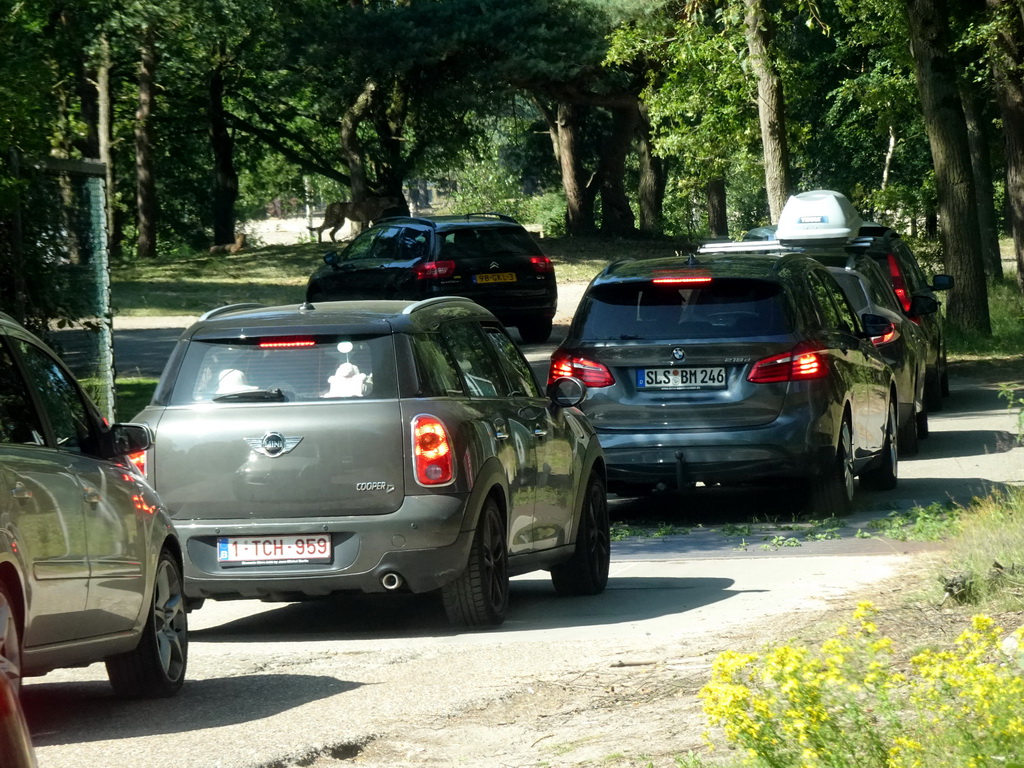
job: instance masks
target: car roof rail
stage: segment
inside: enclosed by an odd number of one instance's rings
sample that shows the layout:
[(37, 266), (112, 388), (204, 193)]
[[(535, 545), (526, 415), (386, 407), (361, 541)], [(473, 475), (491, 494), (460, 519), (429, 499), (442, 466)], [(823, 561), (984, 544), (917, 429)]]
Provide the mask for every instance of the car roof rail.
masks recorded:
[(491, 211), (490, 212), (484, 211), (479, 212), (473, 212), (464, 214), (465, 218), (478, 217), (495, 217), (506, 222), (519, 223), (515, 218), (509, 215)]
[(246, 309), (262, 308), (267, 306), (261, 303), (249, 302), (245, 303), (238, 303), (222, 306), (208, 311), (199, 317), (199, 321), (204, 321), (228, 312)]
[(457, 303), (468, 303), (474, 306), (480, 306), (471, 299), (467, 297), (457, 296), (437, 296), (417, 301), (409, 305), (402, 310), (402, 315), (409, 315), (421, 309), (439, 304), (452, 302)]

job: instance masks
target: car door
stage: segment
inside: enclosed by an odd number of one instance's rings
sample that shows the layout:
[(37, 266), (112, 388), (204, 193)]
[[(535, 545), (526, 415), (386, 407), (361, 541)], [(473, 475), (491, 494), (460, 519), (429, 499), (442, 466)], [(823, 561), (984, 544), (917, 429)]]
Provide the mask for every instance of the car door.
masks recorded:
[(89, 575), (84, 508), (81, 487), (61, 452), (57, 449), (26, 383), (14, 359), (14, 351), (5, 337), (0, 337), (0, 560), (11, 560), (18, 564), (27, 601), (23, 642), (26, 649), (75, 639), (78, 628), (77, 618), (86, 607)]
[(575, 467), (571, 434), (563, 409), (551, 407), (551, 401), (542, 394), (530, 365), (504, 329), (497, 325), (485, 325), (485, 331), (493, 344), (512, 389), (511, 397), (515, 402), (518, 416), (533, 433), (536, 439), (536, 483), (533, 522), (529, 537), (534, 549), (543, 549), (567, 543), (572, 520)]
[(396, 224), (376, 227), (357, 240), (341, 254), (332, 274), (323, 276), (335, 287), (327, 292), (331, 298), (358, 299), (418, 298), (420, 288), (415, 266), (427, 256), (429, 248), (429, 233), (425, 228)]
[(132, 629), (141, 612), (146, 591), (144, 570), (147, 559), (147, 537), (145, 531), (145, 516), (156, 511), (147, 505), (134, 477), (125, 467), (95, 457), (98, 444), (98, 419), (71, 374), (45, 350), (26, 340), (17, 340), (15, 344), (29, 385), (46, 414), (53, 442), (52, 458), (66, 478), (66, 498), (61, 502), (69, 519), (73, 515), (84, 523), (84, 542), (75, 542), (76, 556), (81, 558), (83, 545), (87, 569), (88, 589), (83, 613), (74, 623), (78, 639)]
[(506, 377), (494, 348), (477, 321), (447, 323), (441, 329), (442, 337), (456, 364), (471, 402), (480, 412), (480, 417), (488, 424), (494, 439), (494, 452), (504, 468), (507, 477), (509, 498), (508, 520), (509, 528), (509, 550), (511, 554), (528, 552), (533, 548), (532, 535), (537, 473), (537, 437), (534, 432), (534, 422), (528, 422), (521, 411), (523, 404), (520, 398), (512, 396), (512, 389)]
[(854, 435), (855, 458), (860, 462), (876, 455), (884, 443), (884, 431), (888, 400), (887, 371), (886, 365), (871, 343), (860, 334), (860, 324), (852, 307), (836, 281), (826, 271), (813, 270), (809, 276), (821, 312), (829, 348), (841, 379), (850, 395), (852, 406), (852, 427)]

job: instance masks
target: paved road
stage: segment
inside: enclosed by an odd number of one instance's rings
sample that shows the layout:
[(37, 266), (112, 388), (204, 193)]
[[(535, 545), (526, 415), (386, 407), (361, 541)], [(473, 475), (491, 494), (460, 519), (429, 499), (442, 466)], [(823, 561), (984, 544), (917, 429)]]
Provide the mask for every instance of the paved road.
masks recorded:
[[(483, 632), (455, 632), (448, 627), (436, 602), (429, 598), (374, 599), (350, 597), (298, 604), (270, 605), (252, 601), (210, 603), (190, 616), (193, 633), (188, 681), (181, 697), (165, 701), (123, 702), (112, 698), (102, 665), (59, 671), (26, 683), (24, 697), (42, 768), (161, 768), (171, 762), (178, 768), (257, 768), (315, 763), (319, 756), (350, 757), (374, 737), (398, 737), (413, 724), (444, 718), (501, 698), (531, 681), (637, 658), (662, 658), (686, 644), (699, 658), (722, 646), (722, 633), (768, 620), (816, 612), (837, 596), (898, 573), (922, 545), (856, 535), (889, 511), (949, 499), (962, 502), (1008, 484), (1024, 484), (1024, 448), (1014, 447), (1014, 421), (994, 388), (956, 379), (945, 410), (931, 417), (932, 433), (916, 458), (900, 463), (901, 482), (895, 491), (860, 495), (838, 538), (817, 538), (812, 525), (791, 525), (796, 505), (784, 494), (700, 488), (692, 496), (656, 495), (638, 499), (611, 499), (614, 520), (665, 520), (678, 526), (670, 536), (650, 535), (615, 543), (609, 591), (594, 598), (558, 599), (544, 574), (515, 579), (509, 620), (502, 628)], [(137, 344), (156, 357), (160, 346), (173, 344), (177, 331), (117, 331), (114, 342), (124, 351)], [(540, 369), (550, 345), (527, 350)], [(140, 357), (127, 359), (141, 371), (149, 364)]]

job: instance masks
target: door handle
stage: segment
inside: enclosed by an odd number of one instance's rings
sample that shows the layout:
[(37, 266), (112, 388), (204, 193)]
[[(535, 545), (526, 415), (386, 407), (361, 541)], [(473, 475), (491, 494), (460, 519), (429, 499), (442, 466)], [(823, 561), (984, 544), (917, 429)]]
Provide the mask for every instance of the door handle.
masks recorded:
[(501, 440), (507, 439), (510, 436), (506, 425), (504, 421), (498, 421), (493, 424), (496, 439)]
[(31, 499), (33, 495), (32, 491), (24, 486), (21, 482), (17, 482), (10, 492), (12, 498), (22, 500)]
[(547, 429), (540, 427), (535, 427), (533, 432), (536, 437), (540, 438), (544, 438), (548, 433)]
[(98, 504), (102, 499), (101, 494), (95, 489), (91, 488), (87, 488), (83, 495), (85, 502), (91, 504)]

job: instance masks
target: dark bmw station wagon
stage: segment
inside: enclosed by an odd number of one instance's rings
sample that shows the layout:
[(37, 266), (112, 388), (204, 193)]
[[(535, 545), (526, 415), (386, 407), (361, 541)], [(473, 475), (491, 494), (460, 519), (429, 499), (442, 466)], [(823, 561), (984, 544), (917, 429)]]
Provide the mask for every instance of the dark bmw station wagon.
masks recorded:
[(545, 395), (525, 359), (495, 316), (466, 298), (443, 297), (421, 301), (351, 301), (283, 307), (229, 307), (210, 312), (184, 332), (165, 369), (151, 404), (137, 416), (157, 434), (152, 448), (140, 459), (151, 482), (160, 489), (185, 547), (185, 591), (190, 600), (244, 598), (294, 600), (339, 592), (438, 591), (453, 624), (499, 624), (505, 617), (510, 574), (549, 569), (557, 593), (596, 594), (606, 587), (610, 553), (603, 453), (592, 428), (577, 407), (586, 390), (573, 380), (556, 381)]
[(878, 489), (896, 485), (897, 399), (892, 373), (869, 339), (893, 328), (885, 318), (868, 315), (860, 319), (828, 270), (809, 257), (793, 253), (771, 258), (748, 254), (699, 255), (687, 261), (677, 258), (624, 261), (609, 265), (588, 287), (565, 340), (551, 357), (551, 377), (575, 376), (588, 385), (588, 398), (582, 407), (597, 431), (606, 455), (611, 489), (621, 494), (656, 486), (683, 489), (697, 482), (729, 484), (771, 479), (795, 481), (810, 486), (811, 506), (824, 515), (847, 511), (854, 494), (854, 477)]

